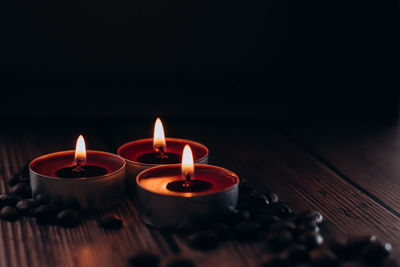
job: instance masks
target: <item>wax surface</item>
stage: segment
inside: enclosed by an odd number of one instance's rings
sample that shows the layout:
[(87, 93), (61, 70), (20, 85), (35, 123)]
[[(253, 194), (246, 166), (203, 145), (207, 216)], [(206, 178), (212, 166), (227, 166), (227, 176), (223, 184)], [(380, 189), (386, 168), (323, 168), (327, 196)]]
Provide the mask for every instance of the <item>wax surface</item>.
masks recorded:
[(175, 181), (184, 180), (181, 174), (180, 164), (173, 164), (175, 165), (163, 166), (146, 170), (138, 176), (138, 185), (149, 191), (160, 194), (187, 197), (197, 196), (214, 193), (226, 190), (237, 184), (239, 180), (236, 174), (228, 170), (210, 165), (205, 165), (195, 164), (195, 173), (192, 179), (202, 180), (211, 184), (212, 186), (208, 189), (201, 192), (175, 192), (166, 188), (168, 184)]
[(164, 157), (161, 157), (161, 154), (156, 152), (152, 152), (150, 153), (146, 153), (138, 156), (137, 158), (137, 162), (139, 162), (149, 164), (175, 164), (180, 163), (181, 159), (181, 155), (174, 153), (168, 152), (164, 153)]
[(78, 178), (91, 177), (104, 175), (108, 173), (107, 169), (104, 168), (100, 166), (90, 165), (84, 165), (78, 170), (77, 171), (76, 166), (69, 167), (65, 167), (58, 170), (55, 173), (57, 177), (66, 178)]
[[(75, 151), (63, 151), (45, 155), (35, 159), (31, 162), (30, 167), (33, 171), (41, 175), (57, 178), (56, 172), (61, 169), (67, 167), (72, 167), (74, 160), (74, 155)], [(87, 156), (86, 165), (98, 166), (105, 169), (108, 173), (112, 173), (122, 169), (125, 163), (121, 158), (113, 154), (100, 151), (87, 150)]]
[[(122, 146), (118, 149), (118, 154), (122, 157), (126, 159), (131, 161), (136, 162), (147, 164), (172, 164), (170, 163), (151, 163), (140, 161), (144, 154), (150, 154), (155, 152), (153, 146), (153, 139), (149, 138), (147, 139), (142, 139), (131, 142), (126, 144)], [(179, 163), (181, 159), (183, 149), (186, 144), (190, 144), (193, 154), (194, 161), (199, 160), (208, 156), (208, 149), (203, 145), (199, 143), (190, 140), (171, 138), (166, 138), (166, 153), (171, 153), (177, 155), (179, 161), (173, 163)]]

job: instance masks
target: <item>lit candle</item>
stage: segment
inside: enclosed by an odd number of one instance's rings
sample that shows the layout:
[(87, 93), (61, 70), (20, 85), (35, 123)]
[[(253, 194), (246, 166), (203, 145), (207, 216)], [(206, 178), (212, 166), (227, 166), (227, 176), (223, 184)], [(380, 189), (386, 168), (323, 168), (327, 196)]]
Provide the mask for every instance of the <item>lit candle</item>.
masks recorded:
[(193, 163), (193, 157), (190, 146), (185, 146), (182, 158), (182, 163), (155, 167), (144, 171), (138, 175), (136, 179), (137, 187), (137, 196), (139, 203), (140, 214), (144, 222), (156, 227), (167, 228), (179, 228), (186, 227), (210, 216), (219, 216), (232, 210), (236, 207), (238, 195), (238, 187), (239, 179), (237, 175), (231, 171), (219, 167)]
[(110, 208), (120, 202), (123, 197), (125, 186), (125, 170), (126, 162), (120, 157), (110, 153), (99, 151), (86, 150), (84, 139), (81, 135), (77, 140), (76, 149), (73, 151), (64, 151), (48, 154), (34, 159), (30, 164), (30, 181), (33, 195), (42, 194), (51, 199), (56, 199), (66, 206), (71, 203), (86, 211), (93, 210)]
[(185, 145), (188, 144), (192, 147), (194, 161), (197, 163), (208, 164), (208, 148), (200, 143), (189, 140), (173, 138), (165, 138), (164, 129), (161, 120), (157, 118), (154, 128), (154, 134), (153, 138), (136, 140), (122, 145), (118, 150), (118, 154), (127, 161), (127, 181), (130, 188), (135, 188), (135, 177), (142, 171), (149, 168), (161, 165), (174, 164), (178, 164), (182, 155), (182, 151)]

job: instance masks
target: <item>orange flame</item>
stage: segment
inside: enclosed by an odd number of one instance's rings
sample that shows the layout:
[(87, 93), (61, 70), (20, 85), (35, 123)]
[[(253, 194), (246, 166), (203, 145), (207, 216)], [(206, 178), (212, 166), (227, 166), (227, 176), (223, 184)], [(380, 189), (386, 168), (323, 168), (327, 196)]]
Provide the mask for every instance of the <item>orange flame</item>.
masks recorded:
[(164, 130), (161, 120), (158, 118), (157, 117), (155, 124), (154, 130), (153, 147), (157, 152), (165, 152), (166, 150), (166, 144)]
[(74, 165), (84, 165), (86, 162), (86, 147), (84, 139), (82, 135), (80, 135), (77, 140), (75, 152), (74, 163)]
[(192, 151), (189, 145), (185, 145), (182, 156), (181, 171), (183, 176), (184, 175), (186, 177), (193, 177), (194, 173), (194, 164)]

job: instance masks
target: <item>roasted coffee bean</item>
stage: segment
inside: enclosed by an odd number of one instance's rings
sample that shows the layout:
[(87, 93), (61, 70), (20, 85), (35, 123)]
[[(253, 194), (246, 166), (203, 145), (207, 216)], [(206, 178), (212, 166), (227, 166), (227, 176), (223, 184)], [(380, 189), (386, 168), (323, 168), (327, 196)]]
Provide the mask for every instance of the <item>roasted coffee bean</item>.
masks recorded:
[(365, 235), (361, 236), (357, 236), (349, 238), (346, 245), (347, 249), (352, 256), (355, 257), (361, 255), (362, 252), (365, 247), (369, 244), (377, 241), (377, 237), (374, 235)]
[(269, 228), (269, 226), (280, 221), (280, 218), (274, 215), (268, 214), (260, 214), (256, 216), (255, 216), (254, 220), (258, 222), (261, 226), (264, 230), (265, 229)]
[(318, 267), (335, 267), (339, 265), (339, 262), (337, 258), (333, 252), (327, 249), (318, 249), (314, 250), (311, 250), (309, 254), (310, 260), (313, 266)]
[(239, 186), (239, 194), (243, 196), (243, 195), (247, 195), (255, 192), (255, 191), (251, 185), (249, 184), (248, 184), (247, 180), (245, 180), (241, 179)]
[(130, 266), (135, 267), (155, 267), (159, 266), (160, 260), (159, 256), (156, 255), (156, 254), (149, 252), (143, 252), (136, 255), (130, 257), (128, 261), (129, 261)]
[(0, 211), (0, 217), (4, 220), (10, 221), (14, 221), (18, 219), (19, 217), (19, 215), (15, 207), (11, 206), (4, 206)]
[(21, 181), (20, 178), (20, 174), (18, 173), (16, 174), (10, 179), (9, 179), (8, 183), (10, 187), (12, 187)]
[(99, 222), (100, 226), (106, 229), (120, 229), (122, 226), (122, 221), (119, 216), (112, 214), (105, 214), (100, 218)]
[(18, 201), (16, 205), (17, 210), (22, 214), (27, 215), (29, 215), (31, 210), (38, 205), (37, 204), (33, 199), (22, 199)]
[(287, 247), (292, 243), (293, 239), (291, 232), (287, 231), (280, 231), (276, 232), (272, 232), (268, 234), (267, 238), (269, 242), (270, 248), (271, 246), (274, 250), (279, 251)]
[(307, 232), (300, 235), (299, 240), (310, 249), (312, 249), (318, 247), (322, 245), (324, 241), (322, 236), (319, 233), (315, 232)]
[(290, 266), (290, 262), (289, 261), (284, 255), (274, 254), (269, 254), (262, 257), (260, 267), (283, 267)]
[(267, 229), (270, 231), (288, 231), (292, 233), (295, 233), (296, 229), (296, 225), (290, 222), (286, 221), (280, 221), (270, 225), (271, 226)]
[(13, 186), (11, 190), (12, 192), (13, 193), (21, 197), (22, 198), (28, 198), (32, 197), (32, 195), (31, 188), (29, 184), (25, 182), (21, 182), (19, 183), (18, 183), (14, 186)]
[(184, 257), (180, 257), (178, 256), (168, 261), (165, 267), (193, 267), (195, 266), (194, 262), (189, 259)]
[(331, 241), (329, 244), (329, 248), (334, 252), (336, 256), (340, 259), (346, 260), (347, 259), (351, 256), (351, 252), (347, 249), (347, 246), (343, 243), (339, 241)]
[(32, 216), (36, 217), (36, 219), (37, 223), (42, 224), (51, 224), (55, 222), (55, 217), (58, 211), (58, 207), (54, 204), (45, 204), (32, 209), (30, 213), (31, 213)]
[(315, 222), (318, 224), (322, 223), (323, 221), (323, 217), (321, 213), (317, 211), (307, 211), (298, 215), (296, 219), (296, 223), (298, 224), (302, 224), (308, 222)]
[(228, 225), (227, 225), (223, 223), (217, 223), (211, 226), (211, 230), (215, 232), (220, 240), (227, 240), (229, 239), (231, 235), (231, 231)]
[(21, 198), (14, 194), (0, 194), (0, 208), (6, 206), (14, 206), (20, 199)]
[(311, 222), (306, 222), (301, 224), (297, 226), (298, 231), (303, 232), (307, 232), (311, 231), (316, 232), (320, 232), (320, 229), (315, 221), (309, 221)]
[(237, 210), (237, 209), (225, 215), (224, 216), (222, 219), (223, 222), (229, 225), (233, 225), (239, 222), (245, 221), (250, 219), (251, 215), (249, 211), (245, 210)]
[(217, 235), (214, 232), (210, 231), (205, 231), (197, 233), (189, 237), (189, 243), (191, 247), (196, 249), (203, 250), (211, 250), (217, 247), (218, 247), (219, 243)]
[(74, 210), (70, 209), (66, 209), (61, 211), (57, 214), (56, 220), (57, 219), (58, 224), (65, 227), (73, 227), (79, 224), (80, 220), (80, 217), (78, 212)]
[(276, 215), (281, 218), (288, 218), (291, 214), (292, 216), (292, 209), (286, 205), (280, 204), (274, 204), (273, 207), (272, 207)]
[(279, 196), (275, 193), (271, 193), (267, 195), (267, 198), (270, 204), (273, 204), (278, 203), (279, 199)]
[(247, 222), (242, 222), (237, 224), (234, 228), (235, 235), (238, 241), (254, 241), (258, 239), (260, 233), (261, 227), (259, 223), (251, 221), (245, 221)]
[(307, 248), (303, 245), (297, 244), (295, 244), (290, 246), (285, 250), (285, 254), (288, 259), (289, 259), (290, 263), (295, 264), (302, 263), (308, 260), (308, 252)]
[(363, 252), (363, 256), (365, 261), (369, 263), (376, 264), (380, 263), (381, 262), (386, 258), (388, 257), (392, 250), (392, 247), (390, 243), (383, 243), (385, 244), (378, 242), (372, 242), (366, 246)]
[(34, 198), (34, 199), (38, 206), (39, 205), (48, 204), (50, 201), (48, 197), (42, 194), (37, 194)]

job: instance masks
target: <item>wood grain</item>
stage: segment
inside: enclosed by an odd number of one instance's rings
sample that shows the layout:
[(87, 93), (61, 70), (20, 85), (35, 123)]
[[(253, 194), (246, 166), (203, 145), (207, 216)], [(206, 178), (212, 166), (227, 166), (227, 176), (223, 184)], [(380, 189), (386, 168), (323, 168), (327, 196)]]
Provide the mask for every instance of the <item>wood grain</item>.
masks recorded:
[(358, 187), (381, 205), (389, 210), (398, 217), (400, 217), (400, 200), (399, 196), (400, 188), (400, 128), (398, 124), (358, 125), (351, 125), (334, 125), (314, 125), (285, 127), (288, 133), (295, 142), (299, 143), (322, 161), (344, 179)]
[[(326, 218), (322, 231), (327, 238), (335, 237), (342, 239), (354, 234), (373, 233), (392, 243), (395, 249), (394, 258), (399, 260), (399, 239), (400, 219), (395, 216), (364, 193), (344, 180), (318, 160), (269, 128), (245, 124), (186, 122), (165, 122), (167, 136), (195, 139), (209, 146), (211, 163), (234, 170), (243, 178), (247, 179), (263, 192), (274, 191), (297, 212), (308, 209), (319, 209)], [(86, 219), (79, 227), (68, 229), (56, 226), (38, 226), (33, 218), (25, 218), (13, 223), (0, 220), (0, 266), (14, 267), (21, 266), (128, 266), (128, 257), (141, 251), (150, 250), (160, 255), (164, 264), (174, 255), (183, 254), (195, 261), (198, 266), (257, 266), (260, 259), (266, 252), (266, 245), (262, 242), (246, 244), (235, 241), (224, 242), (218, 249), (208, 252), (195, 251), (189, 247), (185, 236), (147, 227), (140, 221), (134, 199), (127, 196), (121, 205), (111, 211), (120, 215), (125, 225), (118, 231), (105, 231), (97, 225), (98, 214)], [(73, 124), (45, 123), (27, 127), (14, 127), (0, 133), (0, 185), (2, 190), (8, 190), (6, 180), (26, 162), (39, 155), (59, 150), (73, 148), (77, 134), (84, 132), (89, 148), (115, 152), (118, 146), (129, 140), (151, 136), (152, 123), (134, 121), (129, 123), (100, 121), (92, 124), (78, 123)]]

